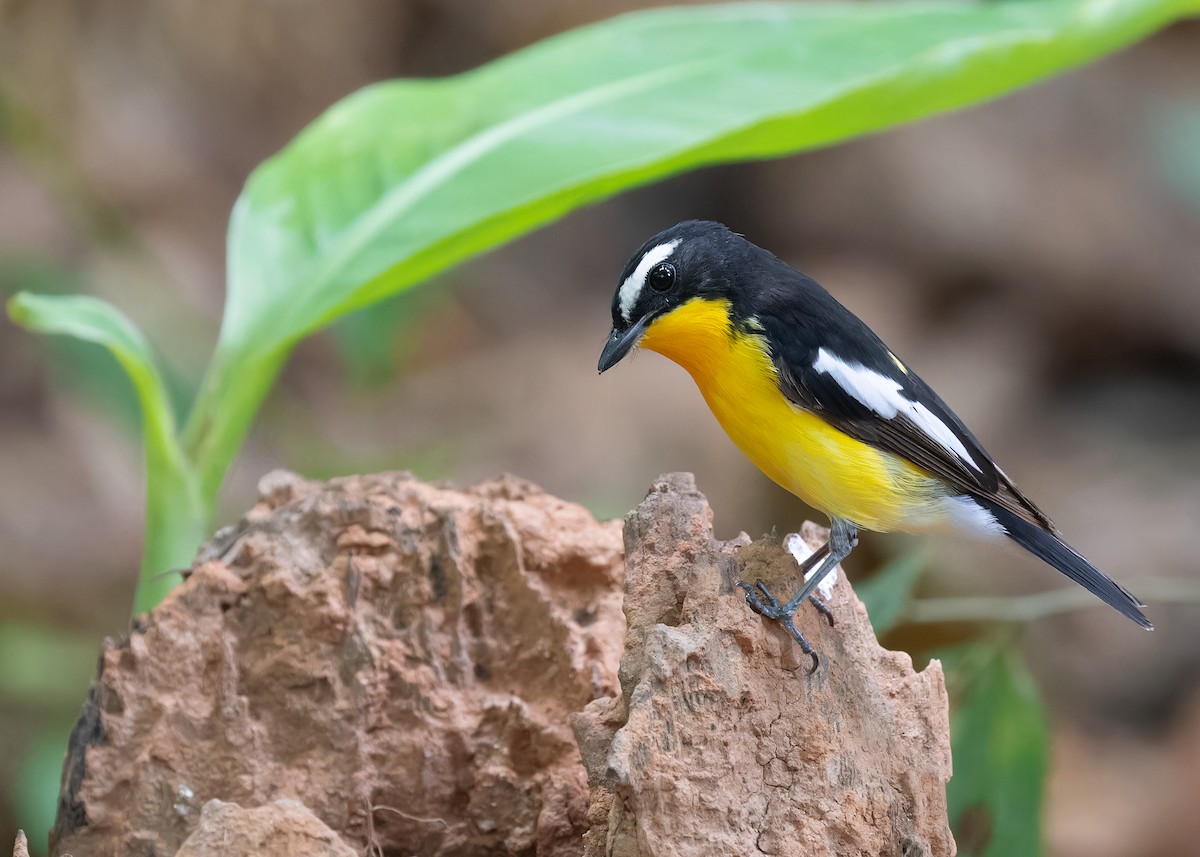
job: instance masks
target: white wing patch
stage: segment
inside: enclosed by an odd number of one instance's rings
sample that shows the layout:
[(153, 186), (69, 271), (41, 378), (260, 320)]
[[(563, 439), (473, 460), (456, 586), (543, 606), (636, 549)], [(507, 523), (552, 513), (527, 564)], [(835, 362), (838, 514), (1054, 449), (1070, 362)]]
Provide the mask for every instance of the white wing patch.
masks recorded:
[(944, 498), (943, 507), (950, 524), (956, 529), (967, 534), (987, 539), (995, 539), (1007, 535), (1007, 531), (997, 520), (994, 515), (969, 497), (961, 495), (956, 495)]
[(982, 472), (961, 441), (948, 426), (921, 403), (911, 401), (903, 395), (901, 383), (862, 365), (843, 361), (822, 347), (813, 366), (814, 370), (830, 375), (845, 392), (884, 419), (892, 419), (902, 413), (930, 438), (977, 472)]
[(674, 240), (657, 245), (645, 253), (634, 270), (625, 280), (622, 284), (619, 291), (619, 305), (621, 313), (626, 322), (632, 322), (631, 314), (647, 278), (648, 273), (654, 266), (668, 258), (682, 239)]

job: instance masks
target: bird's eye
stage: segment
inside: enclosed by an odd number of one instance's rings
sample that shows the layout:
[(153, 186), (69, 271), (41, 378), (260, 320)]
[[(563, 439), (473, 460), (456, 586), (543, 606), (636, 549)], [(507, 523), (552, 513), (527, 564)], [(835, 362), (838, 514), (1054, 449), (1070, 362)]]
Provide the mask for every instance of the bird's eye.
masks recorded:
[(669, 263), (664, 262), (657, 265), (649, 272), (648, 279), (648, 283), (654, 290), (662, 292), (668, 290), (674, 284), (676, 277), (676, 272), (674, 266)]

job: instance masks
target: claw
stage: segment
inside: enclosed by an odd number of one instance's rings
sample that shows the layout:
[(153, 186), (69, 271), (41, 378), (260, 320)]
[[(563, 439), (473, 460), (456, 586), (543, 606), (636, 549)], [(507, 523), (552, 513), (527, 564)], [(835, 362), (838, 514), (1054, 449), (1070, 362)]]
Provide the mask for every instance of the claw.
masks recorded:
[(766, 606), (760, 601), (751, 584), (744, 581), (738, 581), (736, 585), (745, 591), (745, 595), (746, 601), (753, 611), (761, 615), (765, 615)]
[(782, 614), (782, 609), (777, 600), (769, 590), (761, 579), (756, 581), (756, 587), (766, 600), (772, 609), (773, 613), (777, 615), (772, 618), (776, 618)]
[(824, 601), (814, 594), (810, 594), (808, 599), (814, 606), (828, 621), (830, 627), (835, 626), (835, 619), (832, 610)]
[[(753, 585), (745, 581), (737, 581), (736, 585), (744, 591), (746, 600), (751, 609), (763, 617), (777, 621), (797, 643), (803, 652), (812, 658), (814, 665), (805, 673), (812, 676), (819, 667), (819, 658), (811, 645), (793, 623), (794, 610), (790, 612), (780, 604), (761, 579), (756, 581)], [(833, 624), (832, 612), (826, 604), (814, 595), (809, 597), (816, 608)]]
[(831, 626), (835, 625), (834, 616), (827, 604), (813, 592), (814, 588), (848, 556), (857, 543), (857, 526), (844, 519), (831, 517), (831, 539), (801, 562), (798, 558), (798, 568), (805, 580), (800, 590), (782, 607), (761, 579), (754, 584), (739, 580), (736, 585), (745, 591), (747, 604), (761, 616), (778, 621), (813, 662), (812, 667), (806, 674), (811, 675), (819, 668), (820, 660), (813, 648), (794, 625), (793, 618), (800, 606), (807, 600), (825, 617)]
[(795, 626), (790, 615), (778, 619), (781, 625), (786, 629), (796, 642), (804, 653), (810, 656), (813, 661), (813, 667), (805, 672), (808, 676), (814, 674), (819, 666), (819, 657), (811, 645)]

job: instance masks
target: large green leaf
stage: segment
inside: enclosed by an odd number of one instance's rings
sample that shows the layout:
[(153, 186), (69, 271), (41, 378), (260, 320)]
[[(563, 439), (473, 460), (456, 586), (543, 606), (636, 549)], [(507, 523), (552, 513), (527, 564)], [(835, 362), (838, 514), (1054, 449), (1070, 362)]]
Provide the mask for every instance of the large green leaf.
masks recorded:
[(568, 32), (464, 75), (442, 80), (400, 81), (372, 86), (334, 106), (251, 178), (234, 212), (230, 230), (229, 289), (222, 348), (266, 350), (294, 339), (341, 315), (577, 206), (637, 183), (703, 163), (777, 155), (831, 142), (994, 95), (1113, 50), (1197, 5), (1196, 0), (1037, 0), (986, 4), (951, 3), (739, 4), (651, 10)]
[(952, 723), (951, 737), (954, 772), (948, 787), (948, 815), (962, 854), (977, 857), (1037, 857), (1041, 852), (1041, 813), (1049, 740), (1045, 714), (1032, 679), (1017, 652), (1008, 650), (990, 652), (975, 644), (943, 654), (950, 689), (960, 690)]
[(199, 463), (205, 495), (213, 494), (259, 403), (296, 340), (340, 315), (368, 304), (583, 205), (656, 178), (703, 164), (780, 155), (833, 142), (987, 98), (1103, 55), (1200, 8), (1198, 0), (1019, 0), (999, 3), (751, 3), (654, 9), (568, 32), (466, 74), (447, 79), (395, 81), (366, 88), (331, 108), (291, 144), (254, 172), (234, 210), (229, 230), (227, 304), (218, 350), (187, 431), (187, 446)]
[(27, 328), (44, 333), (69, 335), (81, 340), (99, 343), (110, 350), (132, 381), (141, 407), (147, 475), (146, 501), (147, 511), (145, 542), (135, 610), (143, 610), (155, 605), (178, 579), (178, 575), (165, 572), (188, 565), (207, 527), (207, 512), (200, 499), (193, 471), (178, 445), (173, 411), (150, 347), (136, 326), (121, 312), (101, 299), (84, 296), (45, 296), (21, 292), (7, 303), (11, 319)]

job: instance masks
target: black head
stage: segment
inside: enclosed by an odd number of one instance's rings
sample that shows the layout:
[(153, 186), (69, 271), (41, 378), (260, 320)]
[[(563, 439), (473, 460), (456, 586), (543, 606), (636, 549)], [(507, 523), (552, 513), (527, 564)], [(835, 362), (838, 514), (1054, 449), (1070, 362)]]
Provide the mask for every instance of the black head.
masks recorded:
[(746, 284), (755, 281), (750, 275), (758, 253), (774, 261), (772, 256), (717, 222), (692, 220), (680, 223), (659, 233), (644, 243), (624, 267), (612, 305), (613, 328), (601, 355), (598, 368), (601, 373), (617, 363), (633, 348), (653, 321), (694, 298), (726, 298), (737, 306), (745, 295)]

